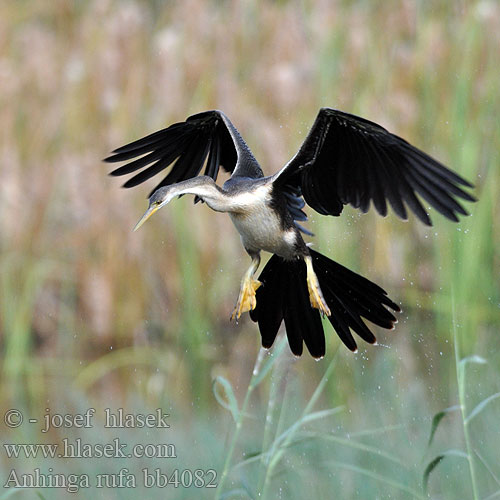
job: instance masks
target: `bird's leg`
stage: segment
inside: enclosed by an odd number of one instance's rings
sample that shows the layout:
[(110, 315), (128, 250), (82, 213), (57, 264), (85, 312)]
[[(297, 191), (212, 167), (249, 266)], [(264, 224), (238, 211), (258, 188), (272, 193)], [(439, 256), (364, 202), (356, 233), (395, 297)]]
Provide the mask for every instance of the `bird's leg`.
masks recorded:
[(311, 256), (307, 255), (304, 259), (306, 264), (307, 272), (307, 282), (311, 306), (314, 308), (319, 309), (322, 315), (330, 316), (331, 312), (323, 296), (319, 283), (318, 279), (314, 270)]
[(253, 277), (259, 266), (260, 262), (260, 253), (250, 254), (252, 258), (252, 263), (244, 275), (241, 284), (240, 291), (236, 306), (231, 316), (231, 320), (238, 320), (243, 313), (255, 309), (256, 305), (256, 300), (255, 293), (261, 284), (261, 282), (253, 278)]

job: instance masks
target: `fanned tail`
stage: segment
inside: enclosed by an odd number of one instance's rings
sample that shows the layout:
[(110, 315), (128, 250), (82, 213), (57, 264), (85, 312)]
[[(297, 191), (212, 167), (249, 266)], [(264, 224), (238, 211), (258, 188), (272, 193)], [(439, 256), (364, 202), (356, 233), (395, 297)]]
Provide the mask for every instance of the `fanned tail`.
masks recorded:
[[(305, 260), (287, 261), (274, 254), (264, 268), (259, 278), (263, 285), (256, 292), (257, 307), (250, 314), (252, 320), (258, 322), (263, 347), (268, 348), (272, 346), (282, 321), (284, 319), (289, 345), (293, 354), (299, 356), (303, 353), (303, 342), (313, 357), (320, 358), (325, 355), (325, 341), (320, 312), (310, 305)], [(400, 312), (399, 306), (392, 301), (381, 287), (314, 250), (310, 250), (314, 268), (325, 300), (332, 313), (328, 319), (344, 344), (352, 351), (357, 351), (357, 345), (351, 332), (354, 332), (367, 342), (372, 344), (376, 343), (376, 338), (364, 322), (363, 318), (383, 328), (392, 329), (397, 321), (391, 311)]]

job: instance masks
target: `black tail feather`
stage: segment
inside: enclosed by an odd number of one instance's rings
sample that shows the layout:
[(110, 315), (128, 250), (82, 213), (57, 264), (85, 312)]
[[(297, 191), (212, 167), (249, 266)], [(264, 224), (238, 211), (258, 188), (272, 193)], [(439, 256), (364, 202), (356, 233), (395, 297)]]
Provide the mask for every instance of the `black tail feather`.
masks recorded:
[(259, 279), (263, 284), (257, 291), (257, 308), (249, 312), (253, 321), (259, 321), (259, 327), (262, 339), (262, 346), (265, 348), (270, 348), (274, 342), (283, 318), (283, 303), (284, 295), (282, 291), (286, 277), (284, 261), (277, 256), (273, 255), (260, 275)]
[[(325, 340), (319, 311), (311, 307), (307, 285), (305, 262), (301, 259), (289, 262), (273, 254), (258, 279), (264, 284), (256, 292), (257, 306), (250, 314), (252, 320), (258, 322), (262, 338), (262, 346), (268, 348), (273, 344), (283, 318), (289, 343), (292, 353), (299, 357), (302, 353), (304, 341), (312, 357), (319, 358), (325, 355)], [(371, 345), (377, 341), (375, 337), (362, 318), (386, 329), (392, 329), (397, 320), (389, 310), (400, 312), (399, 306), (392, 301), (381, 287), (315, 251), (310, 250), (314, 269), (316, 273), (326, 302), (332, 313), (329, 320), (342, 341), (350, 350), (354, 351), (358, 348), (352, 334), (351, 330)]]

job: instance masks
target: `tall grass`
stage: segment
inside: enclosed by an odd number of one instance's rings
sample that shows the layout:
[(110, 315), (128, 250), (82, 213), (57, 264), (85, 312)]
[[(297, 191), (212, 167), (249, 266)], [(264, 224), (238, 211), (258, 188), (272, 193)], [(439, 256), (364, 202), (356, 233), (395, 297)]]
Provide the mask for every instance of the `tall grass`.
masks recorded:
[[(500, 488), (499, 415), (500, 309), (498, 197), (500, 140), (497, 56), (500, 39), (500, 9), (494, 0), (455, 4), (448, 2), (234, 2), (68, 2), (42, 3), (29, 1), (0, 3), (0, 264), (1, 412), (13, 407), (40, 418), (48, 404), (53, 412), (83, 411), (87, 407), (123, 406), (132, 412), (165, 408), (172, 416), (172, 434), (153, 433), (146, 439), (175, 440), (179, 454), (174, 466), (216, 468), (222, 488), (196, 492), (197, 496), (288, 498), (341, 496), (347, 498), (425, 498), (449, 498), (495, 498)], [(434, 228), (369, 214), (363, 216), (347, 207), (340, 218), (324, 218), (308, 210), (316, 248), (382, 285), (404, 309), (395, 332), (377, 332), (379, 347), (362, 346), (357, 356), (344, 351), (328, 326), (328, 355), (322, 362), (291, 359), (285, 345), (260, 356), (257, 328), (246, 318), (238, 326), (228, 321), (247, 259), (229, 219), (183, 197), (134, 234), (131, 230), (145, 207), (150, 186), (122, 191), (100, 161), (111, 149), (197, 111), (222, 108), (241, 131), (267, 173), (273, 173), (295, 153), (321, 106), (337, 107), (377, 121), (433, 155), (475, 183), (479, 203), (467, 207), (474, 213), (456, 226), (432, 213)], [(107, 440), (114, 437), (97, 425), (91, 434), (75, 429), (43, 436), (27, 425), (13, 431), (1, 427), (2, 441), (57, 441), (67, 436)], [(17, 463), (0, 453), (0, 481), (14, 465), (94, 473), (124, 464), (49, 461)], [(136, 498), (137, 491), (106, 490), (105, 498)], [(153, 460), (126, 462), (132, 469), (167, 465)], [(144, 433), (130, 430), (122, 433), (125, 441), (145, 441)], [(193, 498), (193, 489), (173, 491), (174, 498)], [(64, 492), (40, 491), (45, 498), (64, 497)], [(149, 498), (164, 498), (164, 490), (148, 490)], [(22, 491), (12, 497), (35, 498), (35, 491)], [(253, 363), (259, 355), (263, 363), (252, 377)]]

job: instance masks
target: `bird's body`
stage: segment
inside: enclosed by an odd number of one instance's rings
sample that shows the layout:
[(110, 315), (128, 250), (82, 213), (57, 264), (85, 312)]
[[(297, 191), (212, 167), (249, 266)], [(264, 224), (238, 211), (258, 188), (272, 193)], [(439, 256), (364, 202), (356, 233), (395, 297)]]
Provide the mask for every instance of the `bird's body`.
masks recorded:
[[(217, 212), (227, 212), (239, 233), (244, 247), (253, 261), (244, 275), (233, 318), (239, 318), (246, 310), (259, 325), (263, 346), (271, 347), (283, 319), (293, 354), (301, 355), (304, 341), (313, 357), (322, 357), (326, 350), (320, 315), (327, 316), (343, 342), (352, 350), (357, 350), (351, 329), (368, 342), (375, 343), (375, 337), (365, 324), (362, 317), (384, 328), (392, 329), (396, 319), (389, 310), (401, 310), (380, 287), (309, 248), (300, 233), (312, 234), (297, 223), (308, 219), (302, 209), (306, 202), (320, 214), (338, 216), (347, 202), (366, 213), (371, 201), (381, 215), (387, 214), (387, 200), (400, 218), (407, 219), (406, 205), (426, 224), (431, 224), (428, 214), (414, 194), (419, 194), (441, 213), (453, 221), (458, 221), (456, 213), (467, 214), (453, 196), (475, 201), (461, 186), (471, 187), (469, 183), (427, 155), (373, 122), (329, 108), (323, 108), (299, 152), (276, 174), (265, 178), (257, 161), (229, 119), (220, 111), (203, 112), (116, 150), (106, 161), (122, 161), (140, 157), (111, 173), (120, 176), (151, 165), (125, 183), (126, 188), (137, 185), (175, 162), (169, 174), (152, 193), (148, 210), (136, 227), (140, 226), (149, 216), (177, 196), (191, 194)], [(260, 251), (271, 252), (273, 256), (266, 265), (258, 280), (253, 278), (260, 264)], [(232, 174), (221, 188), (215, 182), (220, 166)], [(198, 175), (205, 165), (205, 175)]]
[(292, 217), (286, 207), (284, 196), (273, 194), (273, 187), (270, 176), (261, 179), (256, 186), (252, 186), (248, 191), (241, 191), (240, 188), (251, 183), (252, 179), (237, 179), (235, 189), (235, 179), (230, 179), (223, 186), (230, 194), (233, 189), (237, 192), (233, 196), (237, 209), (229, 211), (229, 215), (240, 235), (244, 247), (249, 254), (265, 251), (278, 255), (288, 261), (301, 255), (298, 250), (306, 246), (298, 230), (294, 225)]

